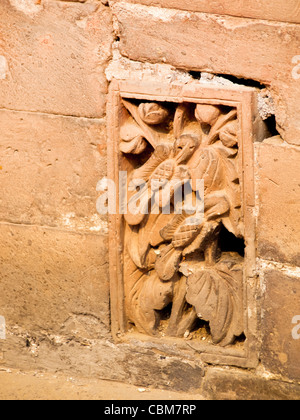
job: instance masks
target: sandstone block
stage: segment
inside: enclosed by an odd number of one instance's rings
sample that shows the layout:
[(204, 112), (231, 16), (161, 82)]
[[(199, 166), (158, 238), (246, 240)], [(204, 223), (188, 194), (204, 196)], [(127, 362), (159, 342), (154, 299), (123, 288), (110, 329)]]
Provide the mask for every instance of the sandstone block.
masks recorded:
[(1, 8), (0, 31), (1, 36), (0, 53), (7, 61), (7, 69), (5, 78), (0, 77), (0, 107), (17, 110), (38, 111), (58, 114), (91, 117), (102, 117), (105, 112), (105, 97), (107, 89), (107, 84), (104, 72), (106, 64), (111, 55), (112, 30), (110, 10), (100, 4), (73, 3), (47, 0), (40, 5), (33, 1), (1, 0)]
[(266, 290), (263, 304), (262, 319), (262, 348), (261, 359), (264, 366), (273, 373), (282, 375), (285, 377), (299, 381), (300, 377), (300, 342), (298, 333), (300, 321), (300, 308), (299, 304), (300, 284), (300, 278), (286, 275), (279, 271), (275, 270), (269, 270), (265, 273), (264, 282)]
[(57, 342), (53, 339), (41, 336), (29, 337), (27, 345), (24, 338), (13, 334), (7, 340), (0, 342), (0, 367), (1, 365), (1, 352), (3, 352), (5, 366), (27, 370), (55, 372), (59, 371), (71, 376), (75, 375), (93, 379), (97, 378), (133, 384), (140, 387), (150, 387), (158, 389), (165, 389), (169, 391), (191, 392), (196, 399), (201, 398), (201, 385), (203, 380), (204, 370), (202, 366), (175, 356), (164, 356), (158, 352), (149, 348), (142, 348), (136, 345), (115, 345), (108, 339), (96, 339), (83, 341), (69, 336), (59, 337), (62, 342)]
[(288, 263), (292, 265), (300, 266), (300, 175), (299, 171), (300, 151), (296, 148), (285, 146), (278, 146), (267, 144), (256, 144), (256, 166), (258, 185), (258, 197), (259, 213), (257, 230), (258, 246), (258, 256), (262, 258), (279, 262)]
[(51, 229), (0, 224), (1, 251), (0, 255), (1, 275), (0, 314), (5, 317), (8, 331), (13, 332), (12, 328), (17, 326), (26, 331), (39, 334), (43, 331), (49, 334), (62, 333), (74, 335), (79, 328), (83, 337), (98, 338), (101, 331), (107, 333), (109, 326), (109, 290), (107, 274), (107, 246), (105, 236), (92, 234), (78, 234)]
[(1, 137), (0, 151), (1, 161), (0, 180), (1, 186), (0, 209), (0, 220), (15, 223), (31, 224), (61, 227), (65, 229), (95, 232), (103, 232), (107, 229), (106, 220), (99, 216), (96, 209), (96, 203), (99, 194), (96, 190), (98, 181), (106, 175), (106, 138), (105, 121), (93, 119), (62, 117), (40, 114), (6, 111), (1, 110), (0, 115)]
[(261, 376), (249, 373), (234, 370), (230, 371), (226, 371), (218, 368), (209, 368), (206, 375), (203, 387), (203, 396), (211, 400), (298, 400), (300, 396), (300, 385), (289, 384), (275, 380), (269, 380)]

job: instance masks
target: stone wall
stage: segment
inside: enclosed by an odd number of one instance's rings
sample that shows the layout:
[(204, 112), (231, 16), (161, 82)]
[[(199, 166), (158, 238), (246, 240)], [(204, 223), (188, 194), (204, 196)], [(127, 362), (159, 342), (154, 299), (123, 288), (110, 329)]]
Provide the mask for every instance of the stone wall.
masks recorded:
[[(0, 183), (2, 190), (0, 201), (0, 234), (2, 244), (0, 254), (0, 315), (6, 319), (6, 340), (0, 340), (0, 365), (23, 369), (59, 371), (132, 383), (201, 393), (208, 398), (300, 398), (300, 341), (293, 333), (295, 317), (300, 314), (299, 298), (300, 294), (300, 121), (298, 116), (300, 104), (300, 8), (296, 0), (272, 2), (272, 6), (256, 1), (243, 2), (222, 0), (216, 2), (168, 0), (152, 1), (144, 0), (120, 1), (0, 0)], [(171, 82), (213, 79), (220, 83), (261, 87), (269, 100), (264, 102), (274, 138), (255, 144), (256, 243), (257, 247), (256, 270), (260, 293), (256, 296), (261, 312), (257, 315), (261, 344), (260, 361), (257, 367), (250, 369), (206, 365), (191, 356), (182, 357), (174, 350), (163, 345), (154, 348), (150, 342), (115, 343), (110, 333), (110, 313), (108, 255), (108, 220), (96, 212), (97, 182), (107, 174), (106, 104), (109, 84), (113, 78)]]

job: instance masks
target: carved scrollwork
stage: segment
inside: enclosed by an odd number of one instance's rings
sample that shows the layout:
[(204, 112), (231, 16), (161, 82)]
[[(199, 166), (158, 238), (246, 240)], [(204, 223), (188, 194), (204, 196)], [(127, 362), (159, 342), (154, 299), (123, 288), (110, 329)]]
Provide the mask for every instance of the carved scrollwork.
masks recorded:
[[(187, 103), (177, 104), (139, 101), (123, 99), (124, 110), (120, 132), (120, 151), (130, 159), (134, 156), (135, 163), (128, 179), (128, 211), (125, 215), (125, 265), (124, 280), (127, 318), (140, 332), (150, 335), (161, 334), (180, 337), (190, 335), (197, 337), (197, 328), (200, 320), (209, 324), (212, 343), (224, 346), (234, 343), (235, 339), (243, 333), (243, 257), (238, 249), (222, 249), (222, 232), (226, 231), (234, 238), (243, 239), (239, 158), (239, 122), (236, 108), (219, 105)], [(199, 179), (204, 181), (204, 196), (201, 200), (201, 212), (192, 205), (199, 197)], [(182, 194), (183, 185), (188, 192), (187, 196)]]

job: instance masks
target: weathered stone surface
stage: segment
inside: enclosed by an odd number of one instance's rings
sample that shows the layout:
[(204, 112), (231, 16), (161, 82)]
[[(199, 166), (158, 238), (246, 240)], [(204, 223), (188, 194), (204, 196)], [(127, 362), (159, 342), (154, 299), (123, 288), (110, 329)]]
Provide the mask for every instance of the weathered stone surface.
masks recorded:
[(105, 232), (107, 228), (106, 220), (98, 215), (96, 208), (96, 202), (100, 193), (96, 191), (97, 182), (106, 175), (106, 133), (104, 120), (64, 117), (21, 112), (0, 111), (1, 140), (0, 145), (1, 166), (0, 175), (1, 190), (0, 205), (0, 220), (14, 223), (33, 224), (63, 227), (67, 229)]
[(29, 227), (0, 224), (1, 251), (0, 255), (1, 277), (0, 309), (1, 315), (5, 317), (8, 330), (16, 325), (31, 332), (46, 331), (50, 334), (61, 333), (67, 330), (69, 334), (72, 329), (85, 328), (87, 336), (95, 334), (95, 338), (99, 338), (101, 329), (107, 332), (109, 327), (109, 291), (107, 271), (107, 244), (104, 235), (71, 233), (53, 229), (45, 229), (38, 227)]
[(203, 12), (224, 15), (262, 19), (279, 21), (300, 23), (300, 8), (298, 0), (290, 0), (285, 3), (280, 0), (274, 0), (271, 8), (269, 2), (262, 2), (259, 0), (234, 1), (230, 0), (219, 0), (215, 1), (199, 0), (129, 0), (127, 2), (143, 4), (149, 6), (158, 6), (198, 12)]
[[(265, 293), (262, 314), (262, 348), (261, 359), (264, 366), (273, 373), (280, 374), (289, 379), (300, 380), (300, 340), (296, 339), (298, 336), (299, 327), (296, 325), (300, 323), (300, 308), (299, 304), (300, 286), (300, 277), (296, 277), (288, 276), (277, 270), (267, 270), (264, 276)], [(298, 316), (298, 321), (294, 318)]]
[[(60, 400), (69, 401), (95, 401), (104, 400), (109, 408), (111, 415), (118, 405), (124, 414), (128, 413), (130, 417), (136, 417), (136, 408), (130, 408), (121, 405), (117, 402), (112, 400), (112, 396), (117, 397), (118, 401), (139, 400), (161, 400), (182, 401), (177, 409), (183, 410), (183, 404), (189, 404), (189, 399), (198, 400), (203, 400), (202, 396), (194, 394), (174, 391), (170, 390), (154, 389), (149, 388), (145, 389), (128, 384), (96, 378), (71, 377), (57, 372), (55, 374), (44, 372), (40, 374), (34, 371), (30, 372), (26, 371), (21, 373), (17, 369), (4, 369), (0, 370), (0, 397), (1, 401), (29, 401), (43, 400), (52, 401)], [(141, 409), (140, 402), (137, 405)], [(156, 410), (154, 405), (151, 409)], [(99, 413), (104, 411), (104, 407)]]
[(298, 400), (300, 397), (300, 385), (286, 383), (276, 380), (274, 380), (248, 372), (243, 372), (235, 370), (227, 371), (223, 369), (215, 368), (209, 368), (207, 372), (203, 386), (203, 396), (211, 400)]
[[(182, 69), (212, 72), (218, 74), (228, 74), (239, 78), (252, 79), (271, 86), (272, 94), (274, 98), (278, 129), (287, 142), (300, 145), (300, 127), (297, 113), (300, 105), (300, 85), (299, 80), (296, 76), (297, 68), (296, 58), (299, 54), (300, 25), (221, 16), (156, 8), (149, 8), (139, 5), (120, 2), (113, 5), (112, 10), (119, 23), (120, 48), (122, 54), (134, 60), (167, 63)], [(169, 47), (176, 44), (176, 48)]]
[(28, 370), (55, 372), (60, 371), (70, 375), (121, 381), (139, 386), (176, 391), (191, 391), (196, 394), (201, 394), (201, 386), (205, 370), (201, 363), (197, 364), (172, 355), (165, 356), (164, 354), (154, 350), (132, 345), (123, 344), (115, 345), (109, 337), (100, 339), (87, 339), (86, 335), (77, 333), (73, 331), (66, 335), (52, 335), (42, 331), (35, 333), (25, 330), (15, 329), (5, 341), (0, 341), (0, 351), (3, 355), (3, 363), (6, 367), (10, 367)]
[(266, 259), (290, 264), (300, 266), (300, 174), (299, 170), (300, 152), (298, 148), (291, 147), (284, 145), (278, 146), (267, 144), (256, 144), (256, 162), (257, 180), (259, 213), (257, 229), (258, 247), (258, 256)]
[(142, 386), (153, 386), (159, 388), (164, 388), (175, 389), (179, 391), (194, 391), (195, 393), (200, 392), (202, 382), (204, 374), (204, 368), (199, 364), (185, 360), (179, 357), (168, 357), (157, 355), (151, 350), (146, 351), (141, 349), (137, 349), (136, 358), (133, 362), (131, 352), (134, 350), (129, 348), (124, 354), (124, 358), (123, 362), (127, 372), (129, 383), (136, 383)]
[(107, 84), (104, 73), (105, 67), (111, 55), (112, 29), (110, 10), (98, 3), (91, 4), (71, 3), (46, 0), (40, 5), (33, 1), (1, 0), (0, 25), (1, 42), (0, 47), (0, 54), (7, 60), (7, 69), (5, 78), (0, 77), (0, 107), (18, 110), (23, 110), (47, 112), (57, 114), (91, 117), (102, 117), (105, 111), (105, 96), (107, 89)]

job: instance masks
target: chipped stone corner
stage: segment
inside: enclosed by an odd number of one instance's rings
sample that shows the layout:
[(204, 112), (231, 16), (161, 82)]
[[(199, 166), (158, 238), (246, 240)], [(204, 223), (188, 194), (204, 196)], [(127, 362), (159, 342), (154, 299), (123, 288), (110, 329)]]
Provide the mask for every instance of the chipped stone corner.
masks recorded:
[(106, 69), (106, 77), (109, 82), (113, 80), (113, 79), (122, 80), (132, 79), (142, 81), (150, 81), (152, 80), (171, 83), (177, 81), (177, 82), (186, 83), (193, 81), (193, 77), (186, 71), (176, 69), (170, 65), (164, 64), (150, 64), (152, 63), (134, 61), (122, 56), (119, 50), (119, 41), (114, 42), (112, 50), (113, 54), (111, 61)]
[(99, 214), (95, 214), (90, 217), (78, 217), (74, 212), (70, 212), (62, 215), (60, 221), (60, 225), (64, 227), (65, 229), (70, 230), (74, 230), (78, 232), (86, 232), (97, 233), (103, 235), (108, 235), (108, 222), (102, 218)]
[(275, 106), (273, 98), (269, 89), (265, 88), (260, 91), (258, 95), (258, 108), (261, 116), (263, 120), (265, 120), (274, 115), (275, 115)]

